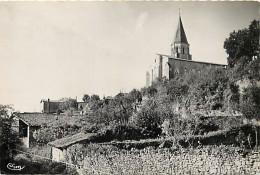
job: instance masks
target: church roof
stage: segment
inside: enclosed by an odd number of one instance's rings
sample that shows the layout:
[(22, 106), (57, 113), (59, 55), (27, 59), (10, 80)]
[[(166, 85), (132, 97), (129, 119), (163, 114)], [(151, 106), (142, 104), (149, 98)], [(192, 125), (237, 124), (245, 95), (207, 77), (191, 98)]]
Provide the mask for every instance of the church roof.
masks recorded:
[(214, 63), (206, 62), (191, 60), (177, 58), (171, 55), (161, 54), (156, 54), (159, 55), (164, 56), (169, 58), (170, 59), (179, 60), (180, 61), (187, 62), (191, 62), (205, 64), (217, 65), (221, 66), (225, 66), (225, 67), (228, 65), (224, 64)]
[(188, 44), (188, 43), (184, 29), (181, 18), (179, 15), (179, 21), (175, 37), (174, 43), (184, 43)]

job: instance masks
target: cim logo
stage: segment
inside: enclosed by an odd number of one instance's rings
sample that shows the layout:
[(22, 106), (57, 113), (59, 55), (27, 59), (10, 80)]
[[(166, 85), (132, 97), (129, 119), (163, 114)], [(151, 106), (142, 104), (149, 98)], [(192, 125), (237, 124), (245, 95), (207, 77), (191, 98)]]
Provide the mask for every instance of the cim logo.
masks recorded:
[(9, 170), (20, 171), (23, 169), (24, 169), (25, 166), (23, 166), (23, 167), (19, 165), (15, 165), (15, 163), (9, 163), (8, 162), (7, 167)]

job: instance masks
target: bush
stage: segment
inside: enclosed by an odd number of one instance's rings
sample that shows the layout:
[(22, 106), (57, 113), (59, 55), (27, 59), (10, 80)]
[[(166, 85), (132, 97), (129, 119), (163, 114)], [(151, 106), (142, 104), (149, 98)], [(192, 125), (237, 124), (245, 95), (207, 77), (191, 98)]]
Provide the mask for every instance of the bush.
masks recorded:
[(109, 127), (110, 132), (107, 132), (106, 137), (110, 137), (112, 141), (112, 139), (121, 140), (136, 140), (145, 138), (145, 135), (143, 135), (142, 130), (139, 128), (129, 125), (113, 125)]
[(260, 120), (260, 88), (255, 85), (253, 85), (246, 88), (245, 87), (244, 92), (241, 99), (241, 110), (244, 116), (249, 119), (253, 119)]
[(148, 136), (155, 137), (156, 137), (161, 134), (162, 130), (161, 132), (160, 126), (162, 123), (161, 119), (159, 115), (158, 111), (147, 106), (145, 107), (144, 107), (139, 111), (137, 115), (136, 126), (143, 129), (143, 132), (145, 132), (149, 133)]

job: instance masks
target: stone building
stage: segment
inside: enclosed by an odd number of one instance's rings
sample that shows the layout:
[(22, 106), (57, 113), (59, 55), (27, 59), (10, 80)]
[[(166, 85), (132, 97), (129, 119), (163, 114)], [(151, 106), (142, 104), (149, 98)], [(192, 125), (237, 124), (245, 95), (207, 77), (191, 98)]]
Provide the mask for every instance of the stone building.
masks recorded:
[(44, 113), (56, 113), (59, 108), (60, 108), (60, 104), (63, 102), (59, 101), (54, 101), (49, 99), (47, 100), (41, 100), (40, 104), (41, 103), (42, 105), (41, 106), (43, 114)]
[[(42, 99), (40, 103), (41, 103), (41, 112), (44, 113), (55, 113), (59, 110), (60, 110), (62, 103), (64, 103), (64, 101), (52, 100), (48, 99), (46, 100)], [(82, 111), (88, 104), (88, 102), (77, 102), (77, 98), (75, 99), (76, 103), (76, 107), (78, 111)], [(74, 100), (73, 98), (72, 100)]]
[(86, 144), (94, 141), (98, 139), (99, 139), (100, 135), (97, 133), (79, 133), (72, 136), (65, 137), (48, 143), (49, 146), (51, 146), (51, 156), (53, 161), (62, 162), (64, 161), (71, 156), (69, 152), (68, 153), (67, 148), (75, 144)]
[(43, 113), (32, 112), (20, 113), (16, 112), (11, 115), (13, 120), (12, 127), (14, 130), (18, 132), (22, 142), (24, 146), (28, 148), (35, 145), (37, 140), (37, 136), (36, 136), (40, 131), (43, 128), (49, 127), (51, 126), (58, 121), (62, 122), (60, 123), (64, 123), (67, 121), (71, 119), (71, 117), (64, 114), (56, 115), (57, 114)]
[(179, 74), (192, 73), (200, 73), (200, 71), (202, 71), (206, 69), (215, 68), (226, 68), (226, 65), (213, 63), (204, 62), (198, 61), (194, 61), (192, 60), (192, 56), (190, 53), (189, 45), (184, 29), (181, 18), (181, 16), (179, 16), (179, 20), (177, 28), (175, 37), (173, 42), (171, 45), (171, 55), (159, 54), (156, 55), (159, 57), (157, 57), (152, 65), (151, 64), (150, 70), (146, 75), (146, 85), (151, 85), (152, 82), (158, 79), (166, 78), (167, 79), (171, 79), (175, 76)]
[(18, 132), (22, 142), (25, 147), (28, 148), (35, 144), (36, 143), (36, 139), (35, 137), (36, 133), (40, 130), (44, 121), (48, 120), (49, 116), (43, 115), (42, 113), (13, 113), (12, 116), (13, 121), (12, 126), (13, 129)]

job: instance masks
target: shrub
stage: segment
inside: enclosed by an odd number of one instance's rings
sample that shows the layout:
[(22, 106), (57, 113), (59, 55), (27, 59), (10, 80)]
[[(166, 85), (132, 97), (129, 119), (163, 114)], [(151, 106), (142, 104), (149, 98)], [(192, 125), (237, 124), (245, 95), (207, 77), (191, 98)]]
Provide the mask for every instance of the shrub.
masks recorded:
[(255, 85), (253, 85), (246, 88), (245, 87), (244, 92), (241, 99), (241, 110), (244, 116), (249, 119), (253, 119), (260, 120), (260, 88)]
[(145, 107), (144, 107), (138, 112), (137, 117), (138, 115), (136, 122), (136, 126), (142, 128), (143, 130), (143, 132), (148, 132), (151, 137), (155, 137), (161, 134), (161, 130), (159, 126), (163, 123), (162, 122), (160, 117), (158, 111), (155, 110), (147, 106)]
[(106, 137), (110, 137), (111, 139), (124, 140), (136, 140), (140, 139), (145, 138), (145, 137), (141, 131), (142, 131), (141, 129), (130, 125), (122, 125), (116, 124), (118, 125), (113, 125), (109, 127), (110, 132), (108, 133), (107, 133)]

